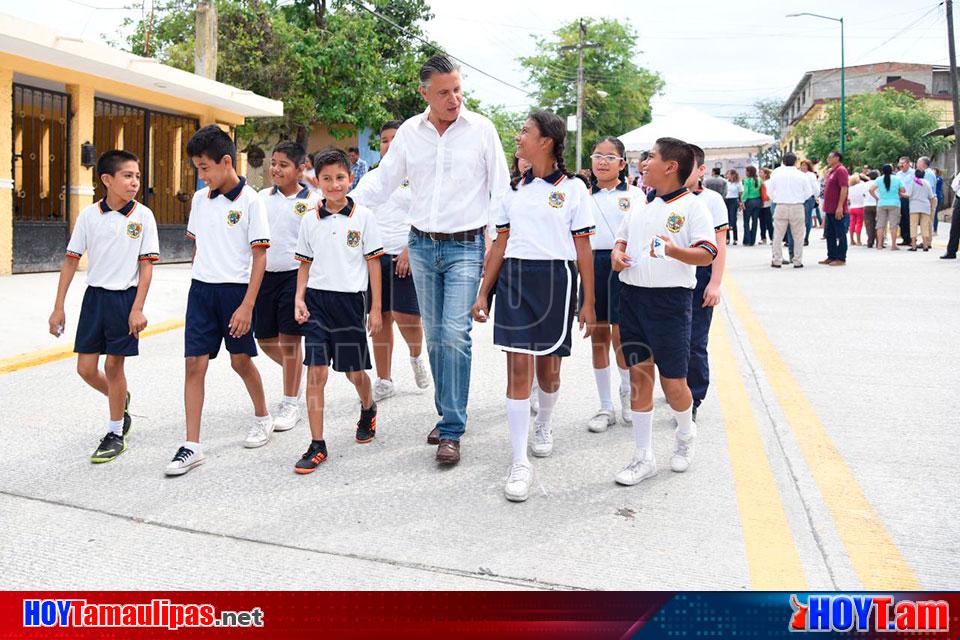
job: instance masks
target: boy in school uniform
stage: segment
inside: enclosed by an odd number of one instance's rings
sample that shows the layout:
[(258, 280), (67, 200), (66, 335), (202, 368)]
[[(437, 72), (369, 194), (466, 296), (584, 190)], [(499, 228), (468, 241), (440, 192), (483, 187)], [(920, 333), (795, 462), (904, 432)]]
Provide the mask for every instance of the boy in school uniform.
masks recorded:
[[(129, 412), (130, 397), (124, 371), (125, 357), (138, 355), (138, 334), (148, 325), (143, 310), (152, 277), (153, 262), (159, 259), (158, 231), (152, 211), (134, 199), (140, 188), (140, 170), (137, 156), (124, 150), (110, 150), (99, 157), (96, 168), (98, 177), (106, 188), (106, 197), (84, 208), (80, 213), (66, 250), (66, 256), (61, 270), (54, 309), (49, 319), (49, 332), (59, 338), (66, 324), (64, 301), (81, 257), (88, 253), (87, 289), (84, 294), (76, 335), (74, 350), (78, 355), (77, 371), (85, 382), (108, 398), (109, 412), (106, 434), (90, 458), (92, 463), (108, 463), (127, 450), (126, 438), (132, 422)], [(103, 371), (98, 368), (100, 354), (106, 355)]]
[(295, 304), (297, 322), (303, 326), (305, 341), (304, 363), (307, 367), (307, 408), (312, 440), (306, 451), (294, 465), (297, 474), (311, 474), (328, 456), (324, 435), (324, 389), (330, 368), (344, 372), (357, 391), (362, 404), (356, 431), (356, 442), (363, 444), (375, 439), (377, 410), (370, 378), (366, 372), (371, 366), (364, 323), (365, 293), (370, 288), (370, 307), (366, 328), (372, 336), (381, 330), (381, 284), (380, 257), (383, 253), (376, 220), (369, 209), (356, 203), (346, 195), (352, 184), (350, 163), (346, 154), (338, 149), (328, 149), (315, 155), (314, 164), (325, 197), (318, 208), (304, 217), (300, 228), (296, 257), (300, 261)]
[(316, 210), (319, 199), (301, 179), (306, 156), (304, 147), (295, 141), (283, 141), (274, 148), (270, 163), (270, 171), (273, 187), (260, 192), (268, 217), (271, 240), (266, 256), (266, 268), (255, 306), (254, 334), (261, 349), (283, 369), (283, 398), (274, 411), (274, 432), (286, 431), (296, 426), (301, 420), (298, 396), (300, 392), (302, 367), (302, 330), (294, 315), (297, 275), (299, 264), (295, 258), (296, 249), (301, 221), (306, 214)]
[(661, 385), (677, 423), (671, 468), (678, 473), (689, 468), (697, 428), (692, 419), (693, 398), (686, 381), (689, 363), (693, 292), (697, 284), (696, 267), (711, 264), (718, 252), (712, 218), (702, 200), (690, 193), (684, 185), (694, 168), (694, 153), (690, 145), (674, 138), (659, 138), (651, 152), (646, 166), (645, 183), (653, 188), (646, 206), (625, 218), (621, 224), (611, 258), (614, 270), (621, 272), (621, 337), (624, 356), (630, 368), (633, 421), (636, 449), (633, 460), (614, 477), (620, 485), (634, 485), (658, 473), (652, 443), (653, 393), (654, 365), (659, 369)]
[(185, 391), (186, 439), (166, 468), (166, 475), (181, 476), (205, 461), (200, 441), (205, 377), (210, 359), (216, 357), (223, 342), (230, 354), (231, 366), (243, 381), (254, 407), (254, 417), (243, 446), (249, 448), (260, 447), (267, 443), (273, 430), (273, 420), (268, 412), (260, 375), (252, 359), (257, 353), (252, 329), (254, 305), (263, 279), (270, 234), (265, 206), (255, 190), (235, 170), (236, 146), (228, 134), (214, 124), (202, 128), (188, 141), (187, 151), (206, 186), (194, 194), (187, 229), (187, 237), (195, 243), (191, 285), (188, 295), (185, 329)]

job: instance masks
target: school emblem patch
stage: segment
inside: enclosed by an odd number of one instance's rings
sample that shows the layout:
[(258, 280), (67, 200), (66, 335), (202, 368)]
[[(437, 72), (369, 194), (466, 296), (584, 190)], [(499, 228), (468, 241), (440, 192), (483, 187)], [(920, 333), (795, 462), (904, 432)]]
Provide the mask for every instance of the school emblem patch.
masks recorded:
[(135, 222), (129, 222), (126, 228), (126, 233), (129, 238), (136, 239), (140, 237), (142, 232), (142, 224)]
[(563, 207), (565, 200), (565, 193), (558, 191), (554, 191), (549, 195), (548, 200), (549, 205), (554, 208), (559, 208)]
[(227, 222), (229, 226), (234, 226), (240, 221), (241, 217), (241, 211), (237, 210), (230, 210), (227, 215)]
[(668, 231), (672, 233), (678, 233), (681, 229), (685, 221), (684, 217), (676, 213), (671, 213), (668, 218), (665, 225)]
[(356, 230), (348, 230), (346, 238), (347, 245), (352, 248), (356, 248), (360, 245), (361, 237), (361, 232)]
[(618, 207), (621, 211), (625, 213), (630, 211), (631, 207), (631, 202), (629, 198), (625, 197), (618, 198)]
[(294, 211), (298, 216), (302, 216), (306, 213), (307, 209), (307, 204), (299, 200), (294, 206)]
[(400, 184), (400, 188), (405, 188), (409, 187), (410, 182), (408, 178), (405, 178)]

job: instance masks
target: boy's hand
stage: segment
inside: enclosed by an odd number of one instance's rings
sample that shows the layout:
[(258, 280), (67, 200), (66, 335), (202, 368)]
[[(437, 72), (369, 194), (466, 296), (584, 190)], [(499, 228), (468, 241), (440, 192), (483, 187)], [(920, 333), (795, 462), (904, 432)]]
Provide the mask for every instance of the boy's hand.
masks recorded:
[(616, 272), (621, 272), (633, 266), (633, 263), (625, 251), (618, 247), (613, 249), (611, 255), (612, 269)]
[(56, 337), (60, 337), (63, 333), (65, 326), (65, 312), (61, 309), (55, 309), (48, 320), (50, 334)]
[(404, 278), (410, 276), (410, 267), (408, 253), (408, 249), (406, 247), (397, 257), (395, 261), (395, 272), (399, 278)]
[(298, 323), (302, 325), (310, 318), (310, 314), (304, 300), (299, 300), (295, 300), (294, 318)]
[(483, 295), (484, 296), (479, 296), (472, 307), (471, 312), (472, 316), (475, 321), (483, 323), (487, 321), (489, 317), (489, 311), (487, 299), (487, 296)]
[(702, 307), (704, 308), (716, 306), (720, 303), (720, 284), (708, 283), (705, 289), (704, 294)]
[[(671, 239), (667, 236), (661, 234), (656, 237), (662, 241), (664, 250), (663, 253), (664, 256), (670, 256), (672, 250), (675, 246)], [(654, 240), (651, 240), (650, 249), (650, 257), (657, 257), (654, 247)]]
[(376, 309), (372, 308), (368, 315), (367, 326), (369, 335), (372, 336), (380, 333), (382, 326), (382, 317), (380, 309)]
[(230, 332), (230, 336), (234, 338), (239, 338), (245, 335), (249, 332), (252, 322), (252, 314), (253, 310), (252, 306), (242, 303), (235, 311), (232, 315), (228, 325)]
[(583, 334), (584, 338), (590, 337), (596, 324), (596, 313), (593, 305), (582, 305), (578, 313), (579, 321), (579, 326)]
[(129, 334), (138, 339), (139, 337), (139, 333), (145, 329), (148, 323), (147, 319), (141, 310), (131, 310), (128, 320), (129, 330)]

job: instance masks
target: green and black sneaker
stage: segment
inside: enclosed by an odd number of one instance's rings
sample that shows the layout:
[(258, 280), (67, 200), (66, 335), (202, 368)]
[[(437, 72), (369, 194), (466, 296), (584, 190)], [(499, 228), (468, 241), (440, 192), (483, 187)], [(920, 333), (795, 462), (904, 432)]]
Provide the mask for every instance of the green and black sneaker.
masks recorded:
[(108, 432), (101, 441), (96, 451), (91, 456), (90, 461), (95, 464), (105, 463), (113, 460), (127, 450), (125, 438), (112, 432)]
[(129, 413), (129, 410), (131, 395), (128, 391), (126, 395), (126, 400), (124, 409), (123, 420), (123, 436), (126, 436), (128, 433), (132, 424), (132, 419)]

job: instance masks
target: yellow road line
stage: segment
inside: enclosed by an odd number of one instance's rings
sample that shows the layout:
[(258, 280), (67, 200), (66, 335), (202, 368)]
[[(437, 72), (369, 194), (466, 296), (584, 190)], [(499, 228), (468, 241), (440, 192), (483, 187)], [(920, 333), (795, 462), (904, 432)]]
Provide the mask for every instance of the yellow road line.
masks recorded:
[[(10, 373), (27, 368), (74, 357), (73, 344), (69, 344), (37, 350), (0, 359), (0, 374)], [(174, 319), (148, 326), (140, 335), (141, 338), (147, 337), (178, 329), (184, 326), (184, 319)]]
[(724, 280), (727, 301), (743, 326), (803, 454), (807, 465), (830, 512), (849, 558), (866, 590), (919, 590), (922, 586), (864, 493), (856, 478), (833, 443), (826, 428), (778, 351), (753, 313), (746, 298), (728, 273)]
[(805, 590), (807, 584), (795, 540), (788, 522), (782, 500), (765, 450), (758, 423), (751, 408), (751, 404), (722, 318), (717, 317), (712, 324), (710, 337), (711, 367), (726, 430), (730, 461), (733, 474), (752, 589), (757, 590)]

